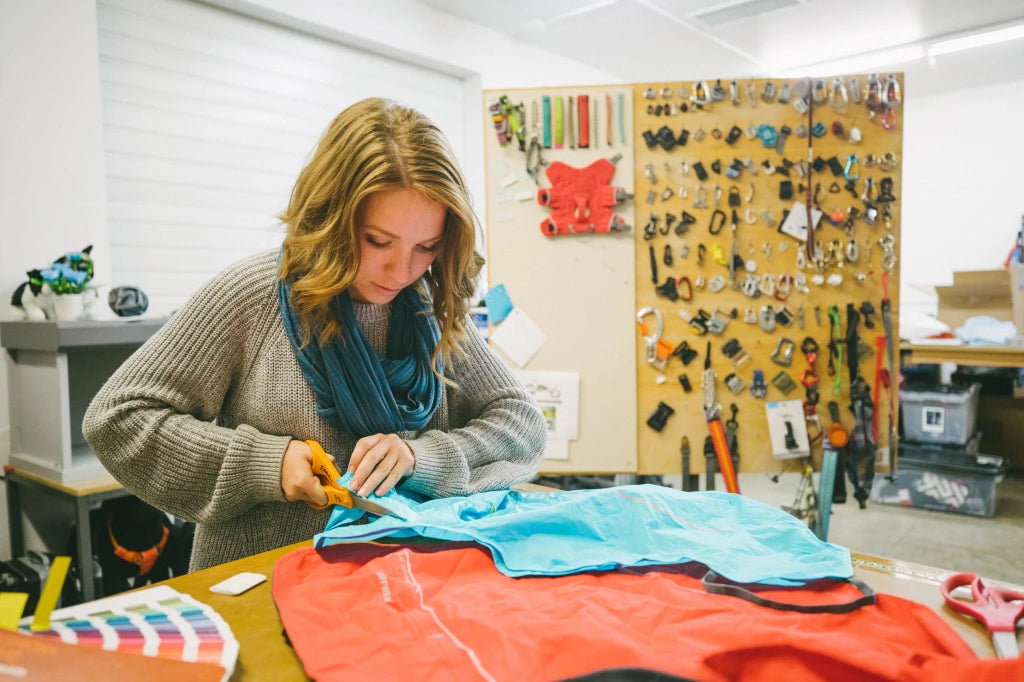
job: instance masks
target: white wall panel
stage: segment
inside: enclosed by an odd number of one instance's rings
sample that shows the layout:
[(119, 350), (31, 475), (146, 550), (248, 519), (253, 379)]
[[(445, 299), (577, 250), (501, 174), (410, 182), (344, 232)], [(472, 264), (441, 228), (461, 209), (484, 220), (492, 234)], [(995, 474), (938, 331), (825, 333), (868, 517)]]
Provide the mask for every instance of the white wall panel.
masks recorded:
[(207, 278), (242, 256), (280, 244), (282, 232), (275, 218), (285, 208), (294, 180), (330, 120), (347, 105), (369, 96), (391, 97), (421, 110), (444, 130), (461, 160), (464, 146), (465, 85), (462, 78), (189, 0), (99, 0), (97, 15), (113, 284), (136, 284), (148, 292), (154, 312), (170, 312)]

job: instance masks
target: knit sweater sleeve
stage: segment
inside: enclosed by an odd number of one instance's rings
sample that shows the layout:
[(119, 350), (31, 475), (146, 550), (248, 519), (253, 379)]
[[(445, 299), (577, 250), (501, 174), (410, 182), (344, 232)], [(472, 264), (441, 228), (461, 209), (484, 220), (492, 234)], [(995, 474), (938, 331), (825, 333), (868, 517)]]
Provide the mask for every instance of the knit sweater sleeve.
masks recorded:
[(445, 373), (457, 386), (448, 388), (450, 428), (445, 430), (429, 430), (408, 441), (415, 457), (414, 473), (401, 485), (434, 498), (505, 488), (514, 483), (530, 480), (535, 476), (542, 460), (546, 434), (546, 421), (532, 397), (482, 338), (472, 324), (468, 324), (468, 335), (463, 345), (466, 355), (453, 361), (451, 369)]
[(152, 505), (185, 519), (199, 523), (220, 522), (240, 515), (257, 503), (284, 500), (280, 480), (281, 462), (290, 437), (265, 434), (246, 424), (231, 429), (215, 424), (226, 397), (242, 381), (250, 327), (267, 316), (260, 312), (274, 301), (270, 261), (250, 258), (225, 271), (206, 284), (112, 375), (91, 402), (83, 421), (83, 434), (107, 470), (129, 490)]

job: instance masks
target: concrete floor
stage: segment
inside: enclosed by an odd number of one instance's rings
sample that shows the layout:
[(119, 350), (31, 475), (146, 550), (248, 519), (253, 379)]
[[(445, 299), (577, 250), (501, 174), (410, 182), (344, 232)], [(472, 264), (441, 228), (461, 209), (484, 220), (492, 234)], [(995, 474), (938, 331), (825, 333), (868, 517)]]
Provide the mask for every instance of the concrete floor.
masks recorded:
[[(889, 505), (868, 501), (866, 509), (861, 509), (850, 493), (846, 503), (833, 505), (828, 540), (859, 552), (957, 571), (972, 571), (993, 579), (1024, 585), (1024, 478), (1007, 477), (996, 486), (996, 504), (994, 517), (981, 517)], [(793, 505), (800, 477), (797, 473), (780, 474), (778, 483), (765, 474), (740, 474), (740, 489), (743, 494), (775, 506)]]

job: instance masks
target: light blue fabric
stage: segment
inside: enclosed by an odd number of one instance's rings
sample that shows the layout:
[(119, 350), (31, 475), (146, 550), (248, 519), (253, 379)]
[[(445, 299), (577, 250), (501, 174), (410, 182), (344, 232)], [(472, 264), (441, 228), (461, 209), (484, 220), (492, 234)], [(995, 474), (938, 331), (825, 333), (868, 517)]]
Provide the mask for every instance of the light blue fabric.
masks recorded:
[[(490, 548), (498, 569), (507, 576), (560, 575), (595, 570), (611, 570), (617, 567), (700, 562), (723, 576), (737, 582), (789, 585), (826, 577), (849, 578), (853, 573), (849, 552), (845, 548), (821, 541), (802, 523), (784, 511), (739, 495), (721, 492), (685, 492), (654, 485), (637, 485), (594, 490), (535, 493), (500, 491), (423, 501), (394, 490), (377, 500), (406, 519), (368, 515), (369, 524), (352, 525), (364, 512), (335, 506), (324, 531), (314, 537), (317, 548), (341, 542), (367, 541), (383, 537), (421, 536), (450, 541), (475, 541)], [(339, 481), (344, 485), (352, 478), (347, 472)]]
[(955, 330), (957, 338), (967, 344), (989, 345), (994, 344), (1006, 344), (1012, 341), (1018, 333), (1024, 334), (1024, 330), (1017, 330), (1014, 323), (998, 320), (990, 316), (973, 316), (965, 321), (963, 325)]

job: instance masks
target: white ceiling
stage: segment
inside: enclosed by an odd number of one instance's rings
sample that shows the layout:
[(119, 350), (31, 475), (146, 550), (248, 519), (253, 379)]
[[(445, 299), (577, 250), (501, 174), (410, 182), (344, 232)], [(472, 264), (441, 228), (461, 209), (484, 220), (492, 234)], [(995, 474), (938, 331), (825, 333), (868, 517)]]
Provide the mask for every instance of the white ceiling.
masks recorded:
[[(868, 54), (892, 47), (912, 45), (1010, 23), (1024, 22), (1024, 2), (1017, 0), (663, 0), (419, 0), (428, 6), (577, 60), (632, 83), (716, 77), (738, 77), (776, 74), (850, 56)], [(911, 62), (886, 64), (856, 70), (895, 69), (921, 76), (914, 90), (934, 90), (954, 79), (983, 83), (1024, 78), (1024, 38), (1001, 45)], [(708, 10), (721, 10), (727, 14), (718, 21)]]

